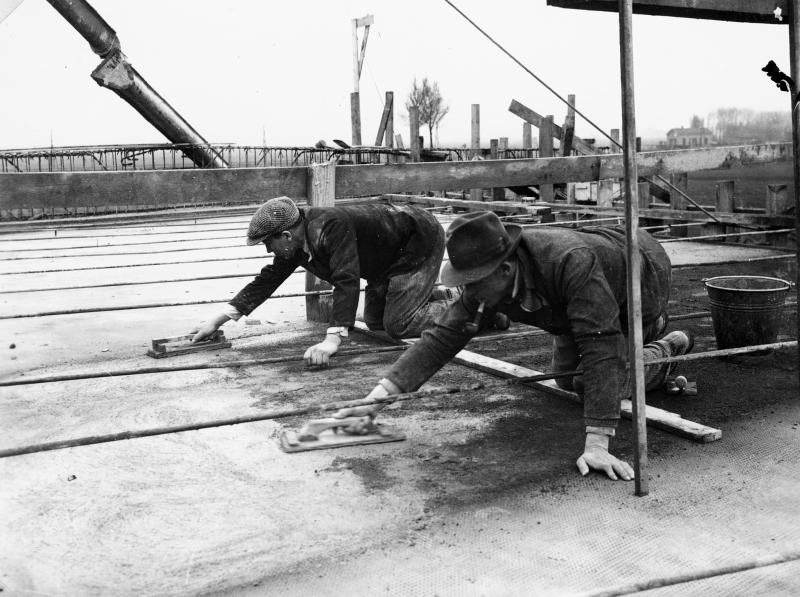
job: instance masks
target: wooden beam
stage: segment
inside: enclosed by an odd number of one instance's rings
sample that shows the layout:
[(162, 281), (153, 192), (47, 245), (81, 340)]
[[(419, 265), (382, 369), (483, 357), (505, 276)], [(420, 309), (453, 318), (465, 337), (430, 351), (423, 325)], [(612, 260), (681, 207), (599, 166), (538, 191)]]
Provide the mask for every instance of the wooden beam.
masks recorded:
[[(683, 419), (680, 415), (661, 409), (646, 405), (645, 414), (647, 423), (653, 426), (697, 442), (706, 443), (720, 439), (722, 435), (721, 430)], [(517, 378), (543, 374), (542, 372), (512, 364), (507, 362), (466, 350), (462, 350), (453, 358), (454, 362), (497, 376), (507, 378)], [(553, 379), (529, 384), (539, 390), (582, 404), (583, 400), (578, 394), (559, 388)], [(624, 399), (621, 403), (621, 413), (624, 418), (632, 419), (632, 405), (630, 400)]]
[[(731, 225), (751, 225), (769, 227), (791, 227), (794, 222), (794, 217), (789, 215), (769, 217), (763, 214), (747, 213), (741, 213), (727, 214), (723, 213), (714, 215), (720, 223)], [(710, 217), (699, 211), (690, 211), (653, 208), (640, 210), (640, 218), (645, 219), (677, 220), (685, 222), (697, 221), (711, 223)], [(624, 211), (622, 207), (605, 208), (589, 207), (581, 205), (572, 205), (561, 203), (545, 204), (552, 209), (553, 213), (564, 212), (585, 215), (604, 215), (611, 216), (618, 215), (623, 216)]]
[[(680, 415), (647, 405), (646, 410), (646, 422), (653, 426), (700, 443), (708, 443), (722, 438), (721, 430), (709, 427), (684, 419)], [(515, 365), (511, 363), (462, 349), (451, 361), (455, 363), (502, 378), (512, 379), (542, 375), (542, 372)], [(559, 388), (553, 380), (524, 383), (546, 393), (570, 400), (579, 404), (583, 403), (582, 397), (576, 393)], [(368, 336), (396, 345), (414, 343), (416, 339), (397, 340), (369, 330), (363, 322), (357, 321), (353, 329)], [(625, 418), (632, 419), (632, 406), (630, 400), (625, 399), (621, 401), (621, 415)]]
[[(514, 160), (492, 160), (414, 164), (346, 165), (337, 167), (336, 197), (377, 195), (383, 193), (417, 192), (431, 189), (444, 190), (457, 190), (483, 188), (498, 186), (527, 186), (548, 183), (584, 182), (610, 178), (622, 179), (624, 175), (623, 154), (603, 154), (588, 156), (538, 158)], [(636, 160), (639, 175), (644, 177), (727, 167), (742, 164), (772, 162), (790, 158), (791, 145), (787, 143), (726, 147), (712, 147), (690, 150), (647, 152), (637, 153)], [(0, 174), (0, 182), (3, 176), (16, 177), (20, 174)]]
[[(301, 199), (308, 196), (308, 168), (283, 167), (106, 172), (31, 173), (0, 173), (0, 209), (37, 208), (139, 204), (165, 205), (222, 202), (262, 202), (265, 198), (286, 195)], [(368, 165), (336, 165), (336, 197), (368, 196), (386, 193), (423, 192), (433, 189), (446, 190), (537, 185), (543, 183), (582, 182), (624, 177), (622, 156), (618, 154), (511, 160), (496, 160)], [(637, 162), (640, 176), (667, 175), (672, 172), (689, 172), (741, 164), (773, 162), (790, 158), (791, 144), (756, 145), (638, 153)], [(675, 218), (674, 212), (660, 210), (669, 217)], [(686, 213), (687, 220), (700, 215)]]
[[(539, 128), (544, 118), (533, 110), (513, 99), (508, 110), (525, 121)], [(597, 154), (597, 150), (581, 138), (573, 135), (572, 146), (580, 153), (587, 155)], [(555, 138), (562, 139), (564, 136), (564, 132), (561, 126), (553, 123), (552, 133)]]
[(564, 125), (562, 129), (562, 134), (560, 138), (560, 155), (563, 157), (569, 157), (572, 152), (574, 138), (575, 118), (575, 95), (571, 93), (568, 97), (568, 109)]
[(395, 201), (401, 201), (431, 207), (453, 207), (479, 211), (486, 210), (509, 214), (549, 215), (552, 208), (529, 204), (504, 201), (476, 201), (401, 194), (383, 194), (380, 198)]
[[(660, 16), (683, 17), (700, 19), (772, 24), (788, 24), (789, 0), (633, 0), (633, 13)], [(618, 12), (618, 0), (547, 0), (547, 5), (562, 8), (614, 12)], [(782, 19), (776, 18), (775, 12), (779, 8)]]
[(393, 92), (386, 92), (386, 98), (375, 142), (375, 146), (380, 146), (384, 144), (384, 137), (386, 137), (386, 146), (391, 148), (392, 144), (391, 138), (392, 134), (387, 132), (387, 127), (391, 112), (392, 112), (393, 96)]

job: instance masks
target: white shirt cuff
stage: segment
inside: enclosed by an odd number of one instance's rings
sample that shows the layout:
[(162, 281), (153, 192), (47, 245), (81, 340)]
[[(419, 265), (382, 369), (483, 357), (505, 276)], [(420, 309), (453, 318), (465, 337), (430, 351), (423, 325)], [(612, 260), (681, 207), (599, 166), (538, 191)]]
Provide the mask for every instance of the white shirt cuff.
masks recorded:
[(238, 321), (243, 315), (233, 306), (229, 304), (225, 304), (227, 305), (222, 309), (222, 313), (227, 316), (234, 321)]

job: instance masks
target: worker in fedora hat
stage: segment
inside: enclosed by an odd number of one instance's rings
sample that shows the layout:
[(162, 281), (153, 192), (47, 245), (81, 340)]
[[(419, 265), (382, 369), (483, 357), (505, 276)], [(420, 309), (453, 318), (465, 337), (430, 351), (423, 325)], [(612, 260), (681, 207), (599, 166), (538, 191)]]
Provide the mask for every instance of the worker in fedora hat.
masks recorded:
[[(558, 386), (584, 394), (585, 447), (576, 464), (583, 476), (593, 469), (605, 472), (611, 479), (631, 480), (634, 474), (630, 465), (612, 455), (607, 448), (620, 418), (620, 400), (630, 394), (627, 372), (627, 308), (625, 232), (621, 227), (590, 227), (574, 229), (553, 226), (522, 229), (519, 225), (502, 223), (493, 212), (467, 212), (453, 221), (446, 232), (446, 246), (450, 261), (442, 269), (442, 283), (465, 288), (434, 327), (424, 332), (421, 339), (404, 353), (365, 400), (416, 390), (458, 352), (498, 312), (504, 312), (511, 320), (539, 327), (554, 335), (552, 371), (557, 372), (582, 371), (582, 375), (556, 379)], [(686, 353), (693, 347), (690, 335), (678, 330), (665, 335), (672, 266), (663, 248), (646, 232), (638, 232), (641, 267), (641, 297), (645, 360)], [(662, 384), (670, 368), (666, 365), (645, 366), (646, 387), (650, 390)], [(334, 416), (375, 416), (381, 406), (373, 405), (343, 409)]]
[(308, 365), (326, 365), (354, 324), (360, 295), (360, 280), (365, 278), (364, 321), (370, 329), (383, 331), (395, 338), (418, 336), (443, 313), (455, 295), (445, 287), (436, 287), (444, 250), (444, 229), (431, 214), (415, 206), (380, 203), (300, 209), (290, 197), (279, 197), (267, 201), (256, 210), (250, 222), (247, 233), (247, 245), (264, 244), (268, 252), (274, 253), (275, 258), (218, 313), (191, 331), (195, 342), (206, 338), (226, 322), (248, 315), (272, 295), (293, 271), (301, 267), (333, 285), (331, 315), (324, 339), (306, 350), (304, 357)]

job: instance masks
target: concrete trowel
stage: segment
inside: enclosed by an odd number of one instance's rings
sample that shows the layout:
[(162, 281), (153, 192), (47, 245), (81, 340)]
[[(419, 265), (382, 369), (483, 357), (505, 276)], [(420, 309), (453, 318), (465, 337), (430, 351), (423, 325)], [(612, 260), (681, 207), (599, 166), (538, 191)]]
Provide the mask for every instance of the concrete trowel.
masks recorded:
[(369, 416), (315, 419), (305, 424), (299, 432), (284, 430), (280, 436), (280, 448), (289, 453), (357, 445), (402, 441), (406, 439), (405, 434), (390, 426), (374, 422), (373, 418)]

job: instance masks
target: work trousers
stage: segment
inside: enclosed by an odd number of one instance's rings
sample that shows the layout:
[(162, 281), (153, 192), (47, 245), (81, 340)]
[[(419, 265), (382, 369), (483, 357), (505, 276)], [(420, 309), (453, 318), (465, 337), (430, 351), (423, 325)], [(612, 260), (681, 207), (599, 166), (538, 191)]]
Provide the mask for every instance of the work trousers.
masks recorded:
[(443, 232), (438, 238), (429, 256), (413, 271), (392, 276), (385, 280), (375, 283), (369, 282), (365, 289), (364, 308), (364, 321), (370, 330), (382, 330), (394, 338), (418, 337), (426, 329), (432, 326), (446, 310), (452, 300), (431, 300), (431, 293), (437, 281), (445, 248)]
[[(649, 391), (660, 387), (674, 367), (673, 363), (648, 366), (647, 362), (660, 358), (671, 356), (671, 350), (668, 342), (656, 339), (663, 337), (667, 325), (668, 317), (663, 313), (654, 324), (643, 327), (643, 353), (645, 385), (645, 390)], [(580, 368), (581, 360), (577, 344), (571, 335), (558, 335), (553, 338), (553, 354), (551, 368), (552, 372), (572, 371)], [(580, 376), (555, 379), (557, 385), (563, 389), (572, 390), (583, 394), (583, 385)], [(630, 397), (632, 385), (628, 374), (621, 392), (621, 398)]]

